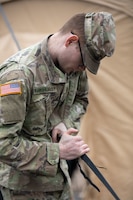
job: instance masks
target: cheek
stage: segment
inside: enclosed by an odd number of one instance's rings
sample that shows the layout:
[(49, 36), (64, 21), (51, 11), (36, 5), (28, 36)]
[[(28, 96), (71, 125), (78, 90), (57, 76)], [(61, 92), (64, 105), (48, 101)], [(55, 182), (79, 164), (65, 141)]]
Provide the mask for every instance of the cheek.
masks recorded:
[(61, 57), (61, 61), (63, 62), (59, 64), (63, 64), (72, 68), (74, 68), (80, 65), (81, 63), (81, 56), (79, 50), (80, 49), (73, 47), (75, 48), (69, 48)]
[(72, 53), (71, 54), (69, 58), (71, 59), (71, 60), (75, 65), (79, 65), (80, 61), (81, 63), (80, 53), (76, 51)]

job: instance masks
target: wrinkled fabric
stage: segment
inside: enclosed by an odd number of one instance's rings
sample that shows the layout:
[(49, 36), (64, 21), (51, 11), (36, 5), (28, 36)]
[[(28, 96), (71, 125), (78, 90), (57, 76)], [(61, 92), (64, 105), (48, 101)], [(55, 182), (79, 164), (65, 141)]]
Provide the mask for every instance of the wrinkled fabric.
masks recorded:
[(1, 192), (2, 196), (1, 198), (4, 198), (6, 200), (68, 200), (68, 194), (69, 190), (68, 186), (66, 186), (62, 194), (59, 191), (55, 192), (36, 192), (32, 191), (34, 192), (20, 191), (15, 191), (5, 188), (1, 188)]
[[(65, 160), (59, 160), (59, 145), (56, 143), (52, 143), (51, 132), (54, 126), (62, 121), (66, 126), (67, 128), (72, 127), (79, 128), (80, 118), (85, 112), (88, 102), (87, 96), (88, 92), (88, 85), (86, 73), (75, 73), (68, 76), (60, 71), (54, 64), (50, 57), (47, 48), (47, 39), (46, 37), (42, 43), (38, 43), (30, 47), (19, 52), (15, 55), (11, 57), (0, 66), (1, 93), (0, 94), (0, 155), (0, 172), (1, 176), (0, 181), (0, 185), (13, 190), (30, 191), (41, 191), (46, 192), (63, 191), (67, 182), (71, 184), (68, 172), (68, 167)], [(70, 194), (67, 195), (66, 199), (70, 199)]]

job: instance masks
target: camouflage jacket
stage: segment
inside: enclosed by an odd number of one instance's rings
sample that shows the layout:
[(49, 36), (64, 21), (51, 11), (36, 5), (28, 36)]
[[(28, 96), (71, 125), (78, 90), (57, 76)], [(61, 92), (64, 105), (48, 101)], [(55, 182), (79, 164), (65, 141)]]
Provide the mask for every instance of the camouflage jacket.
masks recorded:
[(4, 186), (11, 189), (27, 191), (54, 191), (63, 190), (64, 176), (66, 176), (66, 180), (70, 181), (65, 161), (59, 159), (59, 147), (58, 143), (52, 143), (51, 137), (50, 133), (54, 126), (60, 122), (64, 122), (67, 128), (72, 127), (78, 128), (80, 121), (80, 117), (85, 113), (88, 102), (88, 85), (86, 72), (75, 73), (68, 76), (58, 69), (54, 64), (48, 52), (47, 44), (48, 36), (43, 41), (23, 50), (6, 60), (0, 67), (0, 162), (0, 185)]

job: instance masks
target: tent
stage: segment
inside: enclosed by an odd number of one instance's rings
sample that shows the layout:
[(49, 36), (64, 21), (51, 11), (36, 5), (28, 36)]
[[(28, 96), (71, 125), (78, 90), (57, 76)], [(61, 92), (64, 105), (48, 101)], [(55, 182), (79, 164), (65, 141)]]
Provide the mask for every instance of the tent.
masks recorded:
[[(116, 46), (116, 50), (114, 54), (111, 58), (105, 58), (101, 63), (100, 70), (96, 76), (88, 72), (87, 73), (90, 87), (89, 90), (89, 105), (86, 113), (82, 120), (80, 133), (91, 149), (88, 155), (99, 168), (100, 171), (109, 182), (119, 196), (121, 200), (133, 200), (133, 192), (132, 188), (133, 182), (133, 150), (132, 146), (133, 136), (133, 57), (133, 0), (123, 0), (119, 1), (113, 0), (48, 0), (0, 0), (0, 63), (17, 51), (32, 44), (42, 40), (45, 35), (56, 32), (64, 22), (73, 15), (79, 12), (84, 12), (107, 11), (113, 14), (116, 24), (117, 41)], [(97, 186), (100, 188), (101, 192), (97, 192), (92, 186), (87, 184), (80, 174), (78, 168), (74, 175), (73, 180), (73, 189), (78, 196), (79, 199), (88, 200), (112, 200), (113, 198), (104, 186), (87, 166), (81, 161), (81, 164), (86, 172)]]

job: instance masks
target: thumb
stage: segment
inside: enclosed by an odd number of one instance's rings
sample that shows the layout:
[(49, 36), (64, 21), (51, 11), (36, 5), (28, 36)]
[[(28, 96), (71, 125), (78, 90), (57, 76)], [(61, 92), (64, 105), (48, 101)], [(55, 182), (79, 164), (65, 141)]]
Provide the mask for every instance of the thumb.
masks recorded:
[(66, 132), (67, 134), (72, 135), (70, 134), (78, 133), (78, 129), (73, 128), (69, 128)]

